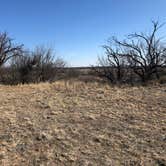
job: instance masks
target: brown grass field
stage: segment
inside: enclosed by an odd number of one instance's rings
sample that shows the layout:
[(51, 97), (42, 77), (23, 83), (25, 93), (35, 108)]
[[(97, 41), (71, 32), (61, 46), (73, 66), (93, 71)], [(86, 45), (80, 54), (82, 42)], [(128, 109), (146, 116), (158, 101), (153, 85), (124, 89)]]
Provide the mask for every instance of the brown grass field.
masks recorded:
[(78, 166), (116, 166), (120, 165), (147, 166), (162, 166), (166, 165), (166, 85), (156, 85), (144, 87), (131, 87), (127, 86), (119, 87), (98, 83), (88, 83), (69, 81), (59, 81), (51, 84), (47, 83), (12, 86), (0, 86), (0, 165), (5, 166), (24, 166), (29, 165), (36, 166), (40, 165), (45, 166)]

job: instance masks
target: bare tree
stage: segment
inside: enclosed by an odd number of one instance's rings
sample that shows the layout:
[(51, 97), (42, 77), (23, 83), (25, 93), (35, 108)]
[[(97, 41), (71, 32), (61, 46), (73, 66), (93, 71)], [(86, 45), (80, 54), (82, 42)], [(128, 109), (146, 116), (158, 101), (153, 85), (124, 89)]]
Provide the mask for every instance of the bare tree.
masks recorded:
[(140, 33), (136, 33), (129, 35), (128, 40), (120, 41), (115, 38), (114, 37), (114, 41), (124, 50), (124, 57), (127, 57), (130, 68), (132, 68), (135, 73), (136, 74), (140, 77), (143, 82), (145, 82), (151, 79), (153, 75), (157, 75), (156, 76), (158, 79), (159, 77), (158, 69), (164, 65), (166, 64), (166, 48), (163, 43), (161, 37), (160, 39), (157, 35), (158, 30), (164, 25), (153, 21), (152, 23), (153, 25), (153, 29), (151, 33), (150, 34)]
[(54, 55), (53, 49), (44, 47), (45, 46), (39, 46), (41, 47), (36, 47), (35, 51), (32, 54), (32, 58), (33, 56), (34, 60), (36, 63), (35, 67), (38, 74), (38, 79), (39, 77), (40, 81), (49, 81), (54, 80), (55, 77), (58, 71), (66, 66), (66, 62), (61, 58), (56, 58), (55, 53)]
[(127, 70), (127, 61), (123, 55), (123, 52), (119, 44), (118, 46), (117, 43), (113, 40), (109, 40), (107, 45), (104, 45), (103, 47), (105, 51), (105, 56), (107, 57), (101, 57), (98, 59), (98, 63), (99, 63), (98, 67), (94, 68), (97, 73), (101, 76), (105, 78), (106, 78), (113, 83), (121, 82), (124, 81), (125, 78), (124, 77)]
[(166, 65), (166, 48), (163, 42), (162, 38), (158, 37), (157, 33), (158, 33), (159, 29), (165, 24), (160, 24), (157, 22), (152, 21), (153, 27), (153, 28), (150, 34), (140, 33), (129, 34), (127, 40), (119, 41), (117, 38), (113, 37), (109, 40), (109, 44), (102, 46), (105, 50), (105, 57), (99, 58), (99, 67), (94, 69), (99, 73), (99, 75), (104, 77), (108, 79), (112, 82), (121, 82), (125, 80), (126, 79), (130, 81), (130, 83), (133, 79), (133, 72), (143, 81), (141, 82), (145, 82), (151, 79), (155, 76), (159, 79), (160, 73), (159, 75), (159, 70), (161, 67)]
[(10, 38), (6, 32), (2, 32), (4, 33), (0, 33), (0, 66), (1, 66), (5, 63), (10, 59), (13, 57), (19, 56), (22, 55), (23, 49), (22, 50), (23, 46), (24, 45), (17, 45), (13, 44), (13, 40)]
[(65, 61), (63, 59), (59, 58), (55, 58), (55, 54), (53, 52), (51, 48), (43, 47), (45, 46), (41, 46), (39, 47), (35, 47), (37, 48), (33, 51), (32, 52), (28, 51), (22, 56), (21, 57), (17, 57), (12, 59), (11, 67), (14, 74), (13, 73), (14, 78), (16, 74), (17, 79), (15, 78), (16, 81), (18, 79), (17, 83), (18, 82), (25, 83), (33, 82), (38, 83), (36, 82), (52, 81), (54, 80), (57, 74), (57, 70), (58, 71), (66, 65)]

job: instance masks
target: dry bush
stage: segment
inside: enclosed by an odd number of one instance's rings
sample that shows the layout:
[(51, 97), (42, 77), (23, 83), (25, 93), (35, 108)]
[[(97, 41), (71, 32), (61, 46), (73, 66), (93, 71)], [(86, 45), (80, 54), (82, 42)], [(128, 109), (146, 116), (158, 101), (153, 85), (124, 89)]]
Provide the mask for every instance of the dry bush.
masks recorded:
[(36, 83), (40, 82), (51, 81), (55, 80), (55, 79), (57, 72), (58, 72), (63, 69), (66, 64), (63, 59), (59, 58), (56, 58), (55, 60), (55, 56), (51, 48), (37, 47), (34, 52), (28, 52), (23, 55), (24, 56), (13, 58), (11, 65), (13, 80), (18, 83), (29, 83), (33, 82)]

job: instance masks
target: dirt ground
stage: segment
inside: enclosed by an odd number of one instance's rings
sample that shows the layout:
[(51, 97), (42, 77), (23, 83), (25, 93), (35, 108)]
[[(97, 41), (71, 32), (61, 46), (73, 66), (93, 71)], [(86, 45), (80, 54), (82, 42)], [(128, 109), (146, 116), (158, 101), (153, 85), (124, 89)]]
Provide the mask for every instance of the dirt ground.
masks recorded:
[(36, 166), (40, 165), (45, 166), (63, 166), (68, 165), (77, 166), (108, 166), (129, 165), (162, 166), (166, 165), (166, 86), (138, 87), (114, 87), (97, 83), (69, 82), (60, 81), (52, 84), (46, 83), (38, 84), (11, 86), (0, 86), (0, 165), (5, 166), (13, 166), (32, 165)]

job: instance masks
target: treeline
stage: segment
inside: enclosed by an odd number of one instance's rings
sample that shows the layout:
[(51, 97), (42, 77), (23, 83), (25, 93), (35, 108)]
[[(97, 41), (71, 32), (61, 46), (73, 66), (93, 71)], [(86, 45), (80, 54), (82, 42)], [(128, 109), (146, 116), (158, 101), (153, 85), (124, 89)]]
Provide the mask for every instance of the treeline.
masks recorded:
[[(108, 80), (114, 84), (120, 84), (127, 83), (131, 84), (142, 83), (149, 83), (150, 81), (159, 80), (160, 83), (166, 82), (166, 62), (166, 44), (163, 39), (164, 38), (159, 37), (158, 32), (164, 26), (154, 21), (152, 23), (153, 25), (151, 33), (138, 33), (130, 34), (125, 40), (121, 41), (114, 37), (108, 40), (107, 44), (103, 46), (106, 54), (98, 59), (98, 66), (92, 67), (90, 71), (85, 69), (84, 74), (86, 73), (92, 75), (87, 79), (95, 80), (93, 76), (98, 77), (104, 78)], [(5, 32), (0, 34), (0, 83), (13, 85), (18, 84), (32, 83), (36, 83), (48, 81), (54, 81), (59, 78), (64, 74), (68, 78), (75, 77), (79, 77), (82, 73), (77, 70), (72, 70), (71, 68), (67, 70), (66, 66), (66, 62), (61, 58), (56, 58), (56, 57), (52, 49), (44, 46), (37, 47), (33, 51), (29, 51), (22, 45), (15, 44), (13, 40)], [(165, 80), (161, 81), (161, 77), (165, 79)]]

